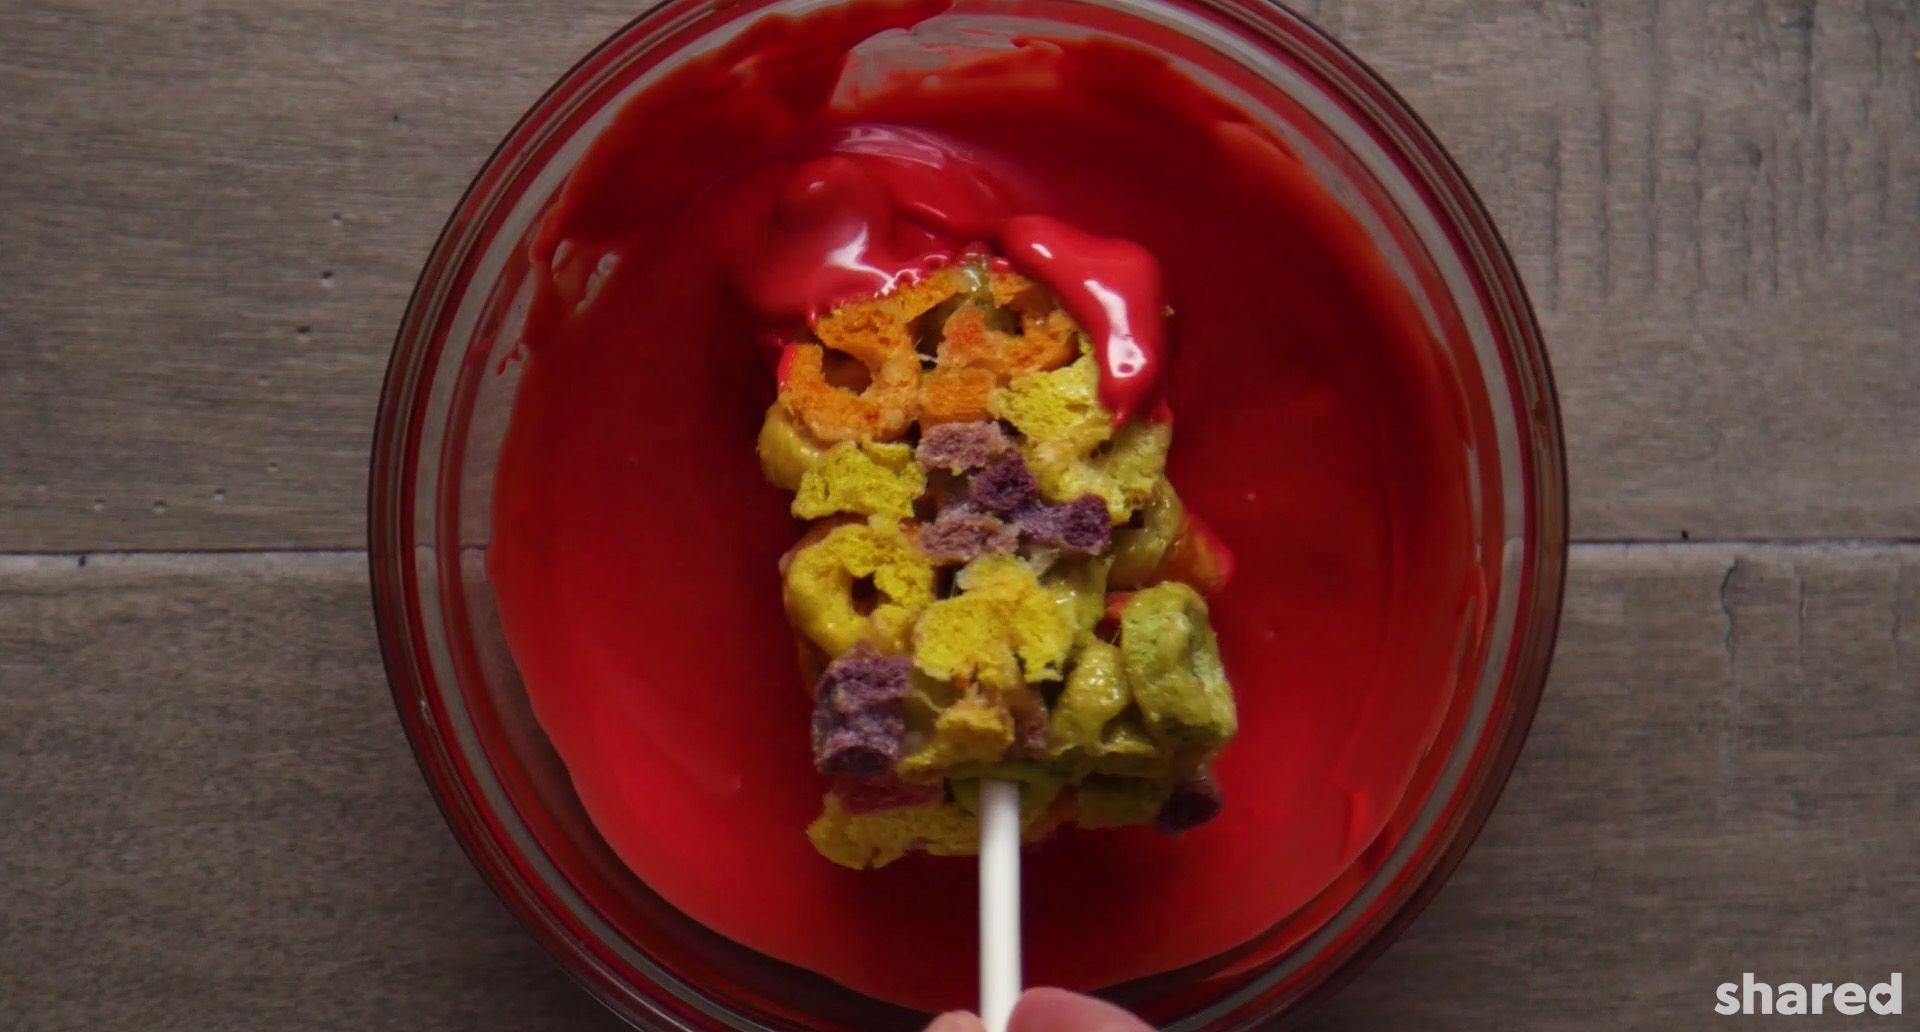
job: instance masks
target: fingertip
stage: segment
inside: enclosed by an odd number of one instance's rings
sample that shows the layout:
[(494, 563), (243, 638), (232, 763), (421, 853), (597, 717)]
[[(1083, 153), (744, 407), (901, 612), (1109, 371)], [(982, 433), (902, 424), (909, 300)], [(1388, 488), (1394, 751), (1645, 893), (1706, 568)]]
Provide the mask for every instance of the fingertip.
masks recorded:
[(971, 1013), (963, 1012), (949, 1012), (936, 1017), (925, 1032), (985, 1032), (984, 1026), (980, 1019)]
[(1083, 995), (1053, 988), (1036, 988), (1023, 993), (1011, 1016), (1007, 1032), (1153, 1032), (1150, 1026), (1126, 1011), (1112, 1004)]

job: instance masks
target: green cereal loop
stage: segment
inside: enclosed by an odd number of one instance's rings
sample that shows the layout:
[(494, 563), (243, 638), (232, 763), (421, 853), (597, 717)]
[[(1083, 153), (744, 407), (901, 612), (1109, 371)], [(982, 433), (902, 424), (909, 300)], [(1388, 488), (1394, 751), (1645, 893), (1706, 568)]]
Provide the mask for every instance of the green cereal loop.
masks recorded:
[(1054, 600), (1074, 628), (1077, 644), (1092, 641), (1094, 631), (1105, 612), (1108, 575), (1111, 559), (1079, 559), (1064, 559), (1056, 563), (1042, 580), (1043, 586), (1052, 593)]
[(1050, 753), (1057, 759), (1072, 764), (1089, 759), (1100, 750), (1104, 727), (1132, 703), (1132, 693), (1127, 683), (1120, 648), (1095, 639), (1083, 646), (1052, 710), (1048, 729)]
[(1096, 774), (1153, 778), (1166, 777), (1174, 765), (1173, 759), (1145, 728), (1138, 712), (1127, 712), (1116, 718), (1104, 728), (1099, 746), (1093, 753), (1092, 772)]
[(1141, 526), (1116, 527), (1112, 535), (1113, 558), (1108, 580), (1113, 590), (1132, 590), (1147, 586), (1160, 569), (1167, 551), (1183, 530), (1186, 520), (1184, 506), (1169, 481), (1161, 475), (1141, 512)]
[(1149, 823), (1154, 820), (1172, 792), (1172, 782), (1100, 776), (1094, 776), (1077, 786), (1076, 793), (1079, 813), (1077, 823), (1084, 828), (1119, 827)]
[(1127, 677), (1149, 732), (1166, 748), (1181, 756), (1211, 754), (1226, 744), (1237, 731), (1237, 716), (1231, 689), (1226, 680), (1204, 600), (1191, 588), (1179, 582), (1167, 582), (1135, 593), (1122, 610), (1120, 643)]
[(1065, 787), (1060, 779), (1028, 765), (1000, 764), (982, 771), (978, 777), (956, 777), (948, 783), (954, 802), (962, 809), (977, 816), (979, 812), (980, 781), (984, 778), (1017, 782), (1020, 788), (1021, 810), (1023, 822), (1028, 822), (1044, 814)]

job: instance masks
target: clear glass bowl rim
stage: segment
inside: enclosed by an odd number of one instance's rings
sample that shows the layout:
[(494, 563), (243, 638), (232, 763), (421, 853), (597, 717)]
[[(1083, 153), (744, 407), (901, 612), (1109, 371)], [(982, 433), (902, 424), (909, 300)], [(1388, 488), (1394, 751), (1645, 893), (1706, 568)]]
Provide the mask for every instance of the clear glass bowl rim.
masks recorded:
[[(1431, 210), (1465, 257), (1495, 326), (1519, 437), (1526, 544), (1514, 634), (1504, 659), (1502, 703), (1480, 735), (1480, 761), (1454, 791), (1446, 817), (1427, 832), (1424, 852), (1343, 943), (1344, 952), (1303, 992), (1250, 998), (1207, 1029), (1268, 1027), (1281, 1010), (1290, 1025), (1349, 982), (1406, 930), (1463, 859), (1502, 794), (1537, 710), (1552, 657), (1564, 589), (1568, 535), (1565, 454), (1557, 394), (1537, 320), (1512, 258), (1483, 203), (1432, 132), (1387, 82), (1339, 42), (1304, 17), (1269, 0), (1190, 0), (1194, 5), (1252, 22), (1267, 34), (1250, 42), (1279, 47), (1343, 89), (1337, 99), (1352, 105), (1425, 196)], [(763, 4), (662, 0), (624, 24), (555, 81), (502, 139), (456, 205), (432, 248), (398, 330), (378, 409), (369, 475), (368, 533), (372, 596), (383, 659), (398, 714), (428, 785), (457, 839), (494, 891), (567, 972), (617, 1015), (638, 1027), (688, 1028), (655, 992), (641, 992), (558, 920), (549, 897), (512, 853), (432, 712), (433, 674), (424, 657), (427, 623), (420, 611), (416, 551), (418, 544), (416, 460), (423, 437), (427, 374), (440, 361), (439, 313), (445, 310), (485, 216), (525, 168), (547, 155), (560, 116), (580, 116), (566, 107), (624, 57), (655, 48), (714, 12), (750, 19)], [(1147, 8), (1169, 0), (1128, 0)]]

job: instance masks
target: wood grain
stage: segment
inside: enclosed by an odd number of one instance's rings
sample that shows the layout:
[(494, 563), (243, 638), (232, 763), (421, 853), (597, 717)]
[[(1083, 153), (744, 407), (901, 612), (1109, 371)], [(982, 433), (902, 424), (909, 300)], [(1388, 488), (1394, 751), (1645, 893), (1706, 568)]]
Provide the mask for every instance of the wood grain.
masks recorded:
[(1456, 155), (1508, 238), (1544, 321), (1562, 399), (1574, 489), (1573, 531), (1586, 539), (1910, 537), (1920, 513), (1920, 391), (1920, 134), (1920, 5), (1901, 0), (1834, 3), (1811, 0), (1488, 0), (1383, 4), (1325, 1), (1307, 6), (1398, 86)]
[[(1576, 550), (1554, 675), (1528, 746), (1498, 810), (1456, 876), (1408, 934), (1310, 1026), (1317, 1032), (1372, 1029), (1482, 1029), (1581, 1030), (1702, 1028), (1724, 1020), (1712, 1013), (1714, 987), (1749, 971), (1766, 982), (1883, 981), (1891, 971), (1920, 971), (1920, 941), (1911, 919), (1920, 901), (1920, 693), (1920, 549), (1585, 547)], [(1871, 1025), (1831, 1017), (1797, 1019), (1795, 1028), (1862, 1028)]]
[[(30, 1032), (92, 1028), (612, 1029), (613, 1025), (548, 962), (489, 895), (442, 827), (392, 716), (369, 624), (361, 556), (359, 555), (0, 559), (0, 793), (9, 826), (0, 846), (0, 1024)], [(1748, 969), (1775, 980), (1859, 980), (1920, 967), (1911, 918), (1920, 903), (1920, 774), (1912, 749), (1920, 733), (1920, 548), (1724, 548), (1700, 546), (1578, 547), (1557, 667), (1527, 752), (1491, 824), (1453, 882), (1399, 944), (1315, 1020), (1314, 1029), (1679, 1029), (1704, 1024), (1715, 985)]]
[(497, 141), (554, 77), (637, 10), (631, 2), (471, 4), (458, 0), (233, 2), (71, 0), (0, 5), (0, 264), (0, 550), (362, 545), (363, 492), (373, 415), (389, 349), (413, 281), (448, 213)]
[(594, 1027), (600, 1010), (556, 969), (478, 879), (441, 821), (394, 718), (368, 616), (364, 557), (340, 555), (230, 559), (123, 558), (0, 560), (0, 796), (8, 830), (0, 839), (0, 1026), (30, 1032), (90, 1029), (554, 1029)]
[[(0, 551), (358, 546), (370, 421), (388, 346), (416, 269), (464, 184), (514, 118), (570, 61), (636, 10), (632, 3), (278, 0), (27, 0), (0, 12), (0, 346)], [(1920, 356), (1912, 328), (1920, 323), (1920, 118), (1920, 8), (1904, 0), (1717, 0), (1680, 4), (1642, 0), (1322, 0), (1301, 5), (1391, 78), (1434, 125), (1493, 208), (1534, 291), (1554, 348), (1572, 452), (1575, 532), (1594, 538), (1907, 537), (1920, 517)]]

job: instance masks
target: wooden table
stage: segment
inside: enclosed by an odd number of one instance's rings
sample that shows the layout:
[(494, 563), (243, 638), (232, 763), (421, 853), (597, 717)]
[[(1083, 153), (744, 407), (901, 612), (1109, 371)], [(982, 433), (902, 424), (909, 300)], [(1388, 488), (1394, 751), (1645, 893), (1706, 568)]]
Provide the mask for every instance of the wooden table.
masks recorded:
[[(369, 616), (362, 523), (365, 452), (388, 345), (415, 273), (447, 210), (509, 122), (575, 57), (635, 10), (631, 1), (19, 0), (0, 6), (0, 680), (0, 1025), (16, 1029), (605, 1029), (613, 1024), (517, 931), (442, 828), (391, 714)], [(1392, 79), (1449, 144), (1495, 212), (1534, 293), (1553, 348), (1572, 458), (1574, 545), (1563, 640), (1538, 725), (1504, 801), (1459, 874), (1409, 935), (1316, 1020), (1315, 1029), (1682, 1028), (1709, 1022), (1715, 985), (1749, 970), (1770, 981), (1873, 981), (1900, 969), (1920, 1004), (1920, 513), (1920, 4), (1907, 0), (1323, 0), (1302, 5)]]

